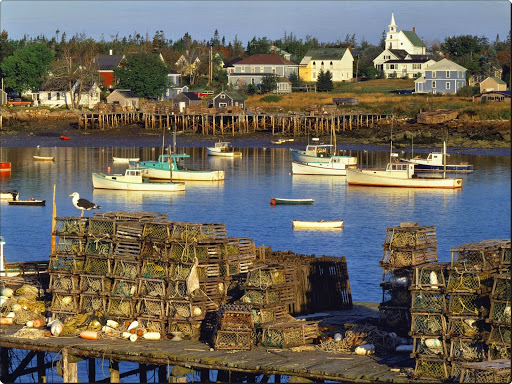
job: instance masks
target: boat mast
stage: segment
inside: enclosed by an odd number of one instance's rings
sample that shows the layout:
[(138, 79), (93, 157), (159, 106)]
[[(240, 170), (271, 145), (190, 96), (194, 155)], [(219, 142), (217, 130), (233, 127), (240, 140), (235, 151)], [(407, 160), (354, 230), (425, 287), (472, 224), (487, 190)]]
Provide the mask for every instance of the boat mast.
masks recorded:
[(446, 175), (446, 141), (444, 141), (443, 144), (443, 162), (444, 178)]

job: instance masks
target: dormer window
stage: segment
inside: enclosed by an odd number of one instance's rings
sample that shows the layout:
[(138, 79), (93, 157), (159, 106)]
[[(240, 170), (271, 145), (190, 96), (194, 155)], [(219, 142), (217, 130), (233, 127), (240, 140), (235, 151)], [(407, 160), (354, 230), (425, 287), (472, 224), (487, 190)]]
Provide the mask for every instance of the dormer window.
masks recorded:
[(331, 69), (333, 66), (333, 62), (331, 60), (330, 65)]
[(314, 60), (313, 65), (313, 67), (316, 67), (316, 62)]
[(321, 65), (322, 66), (324, 66), (324, 62), (322, 60)]

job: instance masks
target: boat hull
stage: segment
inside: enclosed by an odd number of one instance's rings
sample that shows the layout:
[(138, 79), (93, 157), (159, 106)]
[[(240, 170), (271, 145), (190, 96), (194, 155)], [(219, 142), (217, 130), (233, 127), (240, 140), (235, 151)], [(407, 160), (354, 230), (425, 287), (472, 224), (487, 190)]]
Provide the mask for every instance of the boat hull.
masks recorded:
[(110, 179), (107, 175), (95, 173), (92, 173), (92, 179), (93, 187), (97, 189), (125, 190), (132, 191), (151, 191), (168, 192), (185, 191), (185, 183), (178, 183), (170, 182), (172, 183), (149, 182), (144, 181), (139, 183), (114, 180)]
[(11, 172), (11, 163), (9, 162), (0, 162), (0, 172), (5, 173), (3, 172), (7, 173)]
[(270, 203), (272, 204), (270, 205), (310, 205), (314, 203), (314, 199), (290, 199), (276, 198), (272, 198)]
[(443, 166), (431, 165), (422, 164), (414, 163), (415, 171), (428, 171), (432, 172), (433, 171), (442, 172), (446, 171), (447, 172), (456, 172), (460, 173), (465, 172), (473, 172), (473, 165), (446, 165), (446, 167)]
[(114, 162), (123, 163), (137, 162), (141, 159), (139, 158), (127, 158), (113, 157), (113, 160)]
[(299, 162), (307, 163), (314, 162), (319, 162), (326, 163), (330, 161), (330, 156), (321, 157), (317, 156), (308, 155), (304, 153), (301, 151), (295, 150), (291, 150), (292, 160), (292, 161)]
[(334, 168), (330, 162), (325, 162), (305, 163), (292, 161), (292, 173), (299, 175), (317, 175), (340, 176), (346, 176), (346, 167), (344, 166), (341, 168)]
[(12, 200), (17, 200), (18, 194), (18, 192), (16, 191), (0, 191), (0, 199), (3, 200), (9, 200), (14, 201)]
[(223, 151), (215, 150), (217, 149), (211, 147), (207, 147), (207, 155), (213, 156), (226, 157), (241, 157), (242, 155), (242, 153), (241, 152), (233, 151)]
[[(172, 170), (172, 180), (193, 181), (217, 181), (224, 180), (224, 171), (211, 171), (189, 170)], [(145, 167), (144, 165), (139, 166), (144, 169), (144, 176), (154, 179), (169, 180), (171, 176), (171, 172), (167, 169), (161, 169)]]
[(462, 179), (456, 178), (422, 178), (418, 177), (404, 178), (388, 176), (385, 171), (353, 169), (347, 169), (347, 183), (350, 185), (358, 185), (382, 187), (395, 187), (418, 188), (428, 188), (453, 189), (462, 188)]
[(8, 204), (11, 205), (30, 206), (45, 206), (45, 200), (15, 200), (13, 201), (9, 201)]
[(54, 161), (54, 157), (37, 156), (33, 156), (33, 159), (36, 161)]
[(292, 220), (293, 227), (296, 228), (325, 229), (340, 228), (342, 228), (344, 223), (341, 219), (341, 221), (310, 221)]

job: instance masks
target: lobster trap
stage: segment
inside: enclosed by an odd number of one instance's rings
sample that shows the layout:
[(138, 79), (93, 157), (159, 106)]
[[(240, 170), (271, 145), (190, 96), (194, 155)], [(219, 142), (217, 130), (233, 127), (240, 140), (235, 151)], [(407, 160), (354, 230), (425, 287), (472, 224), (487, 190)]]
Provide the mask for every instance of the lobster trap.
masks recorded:
[(67, 273), (66, 274), (60, 273), (55, 273), (49, 272), (50, 277), (49, 290), (54, 293), (57, 292), (70, 294), (74, 294), (79, 293), (80, 288), (79, 287), (79, 276)]
[(111, 286), (112, 281), (108, 278), (104, 276), (94, 275), (89, 275), (81, 274), (80, 277), (80, 284), (79, 286), (81, 293), (109, 294)]
[(240, 329), (236, 330), (217, 330), (215, 337), (214, 346), (215, 350), (250, 350), (253, 344), (252, 339), (252, 330), (244, 329)]
[(55, 229), (51, 235), (58, 236), (84, 236), (87, 234), (88, 220), (87, 218), (73, 217), (55, 217)]
[(510, 359), (502, 359), (500, 360), (480, 362), (464, 363), (461, 366), (460, 383), (511, 383)]
[(114, 258), (121, 257), (131, 259), (137, 259), (140, 257), (142, 245), (140, 241), (138, 241), (131, 239), (123, 239), (115, 241), (116, 243), (113, 254)]
[(507, 359), (509, 362), (511, 359), (511, 349), (510, 344), (507, 346), (503, 346), (494, 344), (490, 344), (488, 347), (489, 352), (488, 356), (488, 360), (490, 360)]
[(383, 268), (383, 277), (381, 285), (383, 288), (402, 287), (407, 289), (411, 285), (412, 277), (412, 270), (406, 266), (402, 268), (392, 269)]
[(253, 287), (265, 290), (266, 289), (272, 287), (276, 287), (295, 282), (295, 269), (291, 266), (264, 265), (260, 266), (257, 266), (253, 268), (248, 272), (245, 284), (246, 287)]
[(159, 298), (164, 298), (166, 295), (166, 285), (165, 281), (161, 279), (156, 279), (140, 278), (136, 281), (138, 281), (138, 296), (142, 297)]
[(139, 327), (149, 332), (158, 332), (163, 338), (167, 333), (167, 319), (158, 319), (151, 316), (138, 316), (137, 320), (139, 324)]
[(116, 239), (140, 240), (142, 237), (144, 229), (144, 223), (140, 222), (132, 221), (123, 221), (116, 223), (115, 233)]
[(483, 342), (474, 340), (475, 339), (451, 338), (450, 357), (450, 361), (480, 361), (486, 358), (488, 353), (487, 349), (487, 345)]
[(410, 357), (435, 356), (443, 359), (448, 356), (448, 352), (446, 342), (444, 337), (436, 338), (418, 337), (414, 337), (413, 340), (413, 351)]
[(141, 262), (139, 261), (126, 258), (116, 258), (114, 261), (113, 272), (109, 277), (122, 278), (131, 280), (135, 280), (140, 274)]
[(489, 317), (489, 320), (496, 324), (501, 324), (508, 325), (510, 328), (511, 322), (511, 304), (510, 299), (505, 301), (506, 300), (499, 300), (491, 299), (491, 305)]
[(221, 276), (233, 276), (241, 274), (245, 274), (249, 271), (253, 264), (253, 259), (246, 259), (248, 260), (242, 259), (244, 260), (238, 260), (222, 262), (220, 264)]
[(166, 221), (155, 221), (151, 222), (147, 222), (145, 223), (142, 237), (146, 240), (161, 242), (165, 242), (170, 240), (172, 224)]
[(270, 288), (265, 290), (252, 288), (247, 288), (244, 295), (242, 296), (241, 301), (243, 303), (251, 304), (253, 307), (258, 308), (264, 307), (269, 305), (282, 304), (293, 304), (294, 300), (294, 294), (292, 286), (282, 286), (284, 287)]
[(411, 289), (420, 290), (443, 290), (446, 286), (446, 279), (447, 269), (450, 263), (440, 262), (433, 262), (413, 267), (413, 276), (411, 285)]
[(114, 243), (110, 240), (106, 239), (97, 239), (89, 237), (86, 244), (85, 251), (86, 254), (97, 255), (108, 257), (112, 256), (114, 247)]
[(161, 299), (143, 297), (139, 298), (137, 303), (136, 310), (138, 315), (156, 318), (162, 320), (166, 318), (166, 314), (165, 301)]
[(118, 296), (124, 298), (132, 298), (137, 296), (138, 285), (136, 280), (126, 279), (120, 278), (116, 278), (113, 283), (112, 288), (110, 295), (113, 296)]
[(467, 243), (451, 249), (451, 267), (453, 268), (457, 267), (459, 270), (488, 271), (499, 267), (503, 256), (502, 246), (507, 242), (510, 244), (510, 240), (492, 239), (474, 243)]
[(107, 298), (102, 295), (90, 294), (86, 294), (82, 293), (80, 296), (79, 308), (79, 313), (83, 313), (82, 314), (90, 312), (101, 311), (102, 313), (106, 312), (107, 308)]
[(253, 319), (254, 323), (258, 325), (266, 323), (270, 323), (283, 322), (288, 321), (290, 317), (287, 306), (281, 305), (276, 305), (276, 306), (261, 308), (252, 310), (253, 314)]
[(443, 359), (431, 357), (417, 357), (413, 376), (415, 379), (424, 378), (424, 377), (431, 378), (439, 380), (447, 380), (450, 376), (450, 366), (448, 362)]
[(394, 329), (396, 333), (402, 332), (406, 332), (405, 333), (411, 329), (411, 315), (409, 307), (392, 307), (385, 306), (379, 305), (379, 315), (380, 319), (386, 323), (389, 327)]
[(451, 293), (449, 296), (448, 307), (448, 311), (449, 315), (454, 316), (470, 316), (479, 314), (480, 301), (478, 295), (470, 293)]
[(206, 302), (193, 302), (185, 300), (168, 300), (166, 306), (166, 314), (169, 319), (199, 320), (203, 320), (205, 316), (208, 309)]
[(385, 248), (380, 266), (387, 268), (398, 268), (414, 266), (426, 263), (437, 261), (437, 251), (435, 247), (434, 248), (412, 249), (390, 248), (392, 249)]
[(152, 279), (165, 279), (168, 274), (168, 263), (164, 261), (152, 260), (143, 260), (140, 272), (140, 276), (145, 278)]
[(60, 236), (57, 244), (56, 253), (61, 255), (65, 254), (66, 255), (74, 255), (78, 256), (83, 255), (84, 251), (85, 251), (86, 241), (83, 237), (78, 237)]
[(75, 256), (61, 255), (57, 254), (55, 255), (51, 255), (49, 259), (49, 264), (48, 269), (50, 273), (55, 272), (63, 273), (68, 274), (81, 273), (83, 270), (85, 260), (85, 256)]
[(132, 318), (136, 315), (135, 310), (135, 300), (127, 297), (112, 296), (108, 298), (107, 305), (107, 314), (110, 316), (115, 316)]
[(291, 321), (291, 322), (272, 324), (267, 324), (261, 325), (262, 331), (261, 342), (263, 346), (270, 347), (288, 348), (307, 344), (312, 342), (317, 337), (320, 335), (318, 326), (318, 322), (314, 321), (305, 322), (301, 321)]
[(500, 300), (506, 300), (510, 298), (511, 294), (511, 278), (510, 274), (499, 274), (494, 277), (494, 281), (491, 296), (493, 299)]
[(102, 218), (95, 215), (91, 218), (89, 218), (88, 232), (88, 236), (99, 238), (113, 238), (115, 233), (115, 229), (116, 219)]
[(446, 332), (446, 324), (445, 315), (438, 313), (412, 313), (411, 328), (410, 335), (418, 337), (425, 336), (444, 336)]
[(412, 300), (411, 301), (411, 312), (428, 313), (446, 313), (446, 302), (445, 295), (437, 290), (431, 290), (429, 291), (425, 290), (411, 291)]
[(112, 260), (102, 256), (92, 255), (87, 255), (85, 258), (85, 262), (83, 272), (87, 274), (96, 275), (109, 276), (112, 271)]
[(395, 287), (388, 288), (383, 288), (383, 296), (381, 305), (386, 306), (391, 306), (406, 307), (410, 305), (411, 301), (411, 292), (407, 288), (403, 287)]
[(447, 337), (454, 338), (474, 338), (478, 337), (481, 333), (482, 329), (482, 321), (477, 317), (448, 316)]
[(191, 321), (175, 319), (168, 319), (168, 332), (171, 334), (175, 332), (182, 332), (184, 339), (195, 340), (199, 340), (201, 333), (201, 321), (193, 320)]
[(224, 248), (222, 250), (222, 259), (227, 261), (245, 259), (256, 260), (256, 251), (254, 242), (248, 238), (237, 238), (231, 237), (228, 238)]
[(203, 281), (199, 283), (199, 288), (194, 291), (195, 292), (188, 293), (186, 280), (170, 280), (167, 287), (167, 296), (171, 299), (190, 299), (188, 298), (197, 299), (215, 299), (221, 297), (226, 296), (227, 292), (227, 283), (224, 279), (214, 278), (207, 281)]
[(220, 307), (218, 311), (218, 326), (223, 330), (253, 329), (254, 325), (251, 307), (250, 306), (233, 304), (227, 304)]
[(168, 248), (166, 243), (160, 242), (155, 242), (145, 241), (141, 244), (140, 259), (167, 261), (168, 259)]
[(51, 311), (66, 312), (72, 313), (76, 313), (79, 307), (79, 295), (75, 294), (65, 293), (58, 293), (56, 292), (52, 294)]
[(491, 330), (487, 340), (487, 344), (492, 345), (506, 346), (510, 347), (511, 343), (511, 327), (504, 325), (494, 324), (491, 326)]
[(447, 291), (452, 292), (464, 292), (484, 294), (488, 294), (491, 290), (493, 282), (493, 275), (489, 273), (472, 271), (458, 271), (456, 267), (450, 271), (447, 287)]
[(196, 223), (176, 222), (172, 222), (170, 237), (170, 240), (175, 241), (190, 243), (213, 242), (221, 242), (227, 239), (225, 224), (219, 223)]
[[(180, 243), (175, 242), (171, 244), (168, 254), (170, 260), (175, 262), (186, 263), (193, 263), (196, 256), (196, 248), (194, 244), (190, 244)], [(200, 258), (204, 260), (207, 259), (207, 253), (205, 249), (203, 249), (204, 253)]]

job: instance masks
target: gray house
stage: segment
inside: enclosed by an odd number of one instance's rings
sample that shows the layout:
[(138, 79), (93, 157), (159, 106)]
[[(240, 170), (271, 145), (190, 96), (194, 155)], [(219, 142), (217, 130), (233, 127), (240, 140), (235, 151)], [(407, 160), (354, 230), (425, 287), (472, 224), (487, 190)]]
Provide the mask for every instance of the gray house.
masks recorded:
[(244, 110), (245, 106), (245, 98), (241, 95), (239, 93), (235, 92), (222, 91), (212, 99), (210, 103), (210, 107), (220, 108), (231, 107), (236, 106), (234, 107), (239, 107)]
[(418, 78), (415, 82), (415, 93), (431, 93), (435, 94), (439, 93), (444, 94), (455, 94), (460, 89), (466, 86), (466, 68), (463, 67), (445, 58), (425, 69), (425, 76)]
[(180, 92), (173, 100), (173, 106), (179, 108), (180, 112), (184, 112), (185, 108), (186, 108), (192, 105), (201, 105), (202, 103), (201, 99), (198, 97), (196, 93), (192, 92)]
[(133, 91), (125, 89), (116, 89), (109, 95), (108, 95), (106, 99), (108, 104), (118, 104), (124, 107), (132, 108), (137, 109), (139, 108), (139, 98)]

